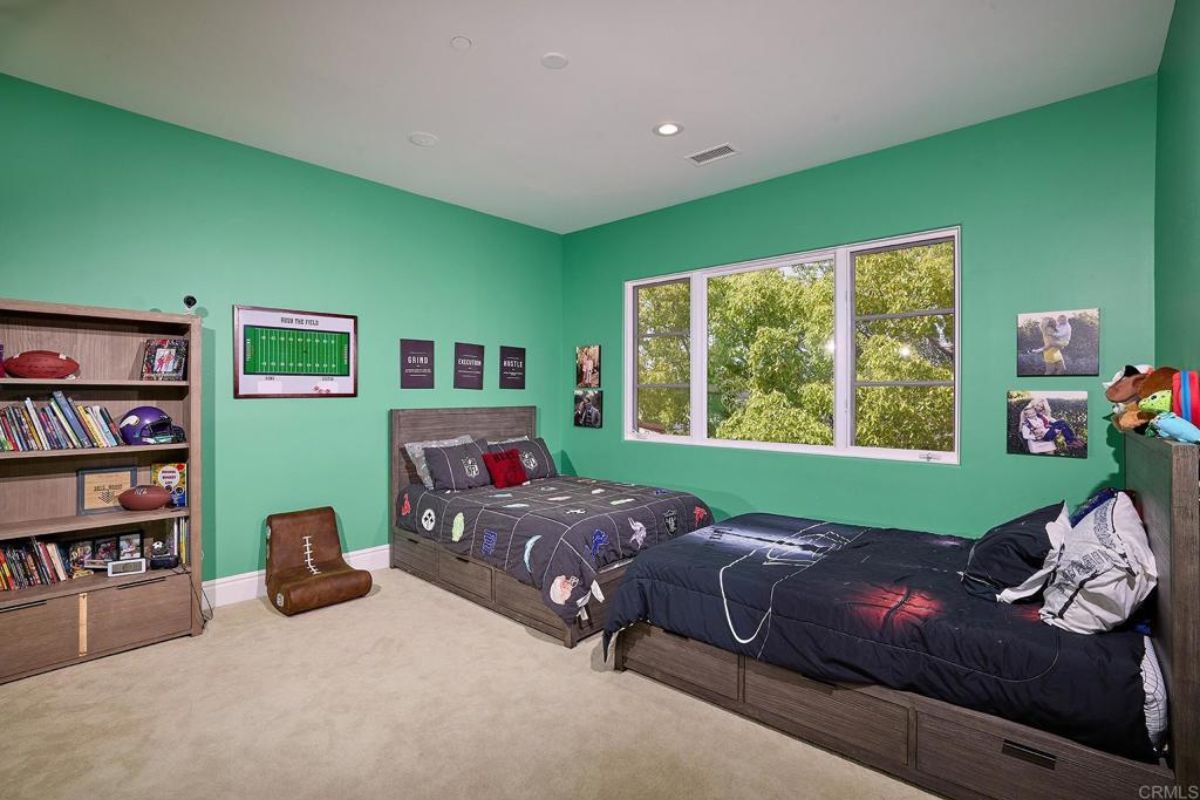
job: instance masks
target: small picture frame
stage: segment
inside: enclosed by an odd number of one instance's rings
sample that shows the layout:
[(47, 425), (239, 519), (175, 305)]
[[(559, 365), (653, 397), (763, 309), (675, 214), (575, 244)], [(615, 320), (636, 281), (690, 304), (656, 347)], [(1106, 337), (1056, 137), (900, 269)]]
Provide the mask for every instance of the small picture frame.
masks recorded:
[(118, 536), (110, 536), (95, 539), (92, 544), (92, 561), (105, 563), (118, 560), (119, 556)]
[(120, 534), (118, 537), (118, 545), (119, 559), (122, 560), (142, 558), (143, 533), (139, 530)]
[(171, 556), (177, 555), (173, 536), (165, 534), (151, 534), (144, 537), (143, 544), (143, 557), (147, 558)]
[(137, 469), (135, 465), (114, 467), (88, 468), (77, 470), (77, 513), (81, 515), (122, 511), (117, 498), (123, 491), (137, 485)]
[(142, 380), (159, 381), (181, 381), (186, 379), (188, 344), (187, 339), (150, 339), (145, 342), (141, 372)]
[(79, 540), (70, 543), (68, 549), (68, 558), (73, 576), (87, 573), (85, 562), (91, 561), (93, 556), (93, 545), (92, 540)]

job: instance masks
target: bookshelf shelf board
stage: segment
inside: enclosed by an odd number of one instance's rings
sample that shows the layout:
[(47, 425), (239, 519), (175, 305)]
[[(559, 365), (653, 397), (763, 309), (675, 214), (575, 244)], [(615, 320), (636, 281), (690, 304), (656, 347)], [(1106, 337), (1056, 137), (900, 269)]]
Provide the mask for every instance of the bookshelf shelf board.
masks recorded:
[(108, 577), (106, 573), (97, 573), (90, 576), (72, 579), (47, 586), (40, 586), (10, 591), (0, 591), (0, 609), (48, 600), (56, 597), (67, 596), (141, 582), (178, 573), (186, 574), (190, 571), (186, 566), (169, 570), (149, 570), (143, 574)]
[(106, 528), (130, 526), (145, 522), (185, 517), (189, 516), (189, 509), (164, 508), (159, 510), (134, 512), (125, 510), (85, 515), (76, 515), (25, 521), (0, 523), (0, 541)]
[(129, 379), (46, 379), (3, 377), (0, 380), (0, 388), (23, 389), (32, 387), (122, 388), (129, 388), (147, 390), (152, 389), (185, 388), (189, 387), (189, 381), (183, 380), (166, 381)]
[(29, 459), (34, 458), (54, 458), (75, 457), (84, 458), (112, 454), (176, 451), (186, 451), (189, 446), (186, 442), (177, 444), (143, 445), (132, 446), (128, 445), (102, 448), (79, 448), (43, 451), (10, 451), (0, 453), (0, 461)]

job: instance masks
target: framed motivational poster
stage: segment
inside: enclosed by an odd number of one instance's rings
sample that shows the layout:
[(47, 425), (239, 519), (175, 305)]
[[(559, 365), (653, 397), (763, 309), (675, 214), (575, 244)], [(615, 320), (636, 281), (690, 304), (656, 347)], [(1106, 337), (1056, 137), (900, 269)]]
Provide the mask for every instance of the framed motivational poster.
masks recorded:
[(484, 345), (457, 342), (455, 346), (454, 381), (454, 388), (482, 390), (483, 386)]
[(253, 398), (353, 397), (357, 395), (357, 316), (234, 305), (233, 325), (234, 357), (234, 398)]
[(400, 365), (401, 377), (400, 384), (402, 389), (433, 389), (435, 384), (434, 375), (434, 341), (430, 340), (400, 339)]
[(526, 348), (500, 346), (500, 362), (499, 389), (516, 389), (521, 390), (525, 389), (526, 365)]

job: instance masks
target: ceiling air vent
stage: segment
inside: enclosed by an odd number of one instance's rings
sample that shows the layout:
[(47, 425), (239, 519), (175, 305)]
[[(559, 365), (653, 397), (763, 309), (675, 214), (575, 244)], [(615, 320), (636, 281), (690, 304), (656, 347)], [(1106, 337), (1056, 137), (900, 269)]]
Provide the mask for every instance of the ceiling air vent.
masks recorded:
[(697, 166), (702, 165), (734, 155), (739, 152), (731, 145), (727, 143), (686, 156), (691, 161)]

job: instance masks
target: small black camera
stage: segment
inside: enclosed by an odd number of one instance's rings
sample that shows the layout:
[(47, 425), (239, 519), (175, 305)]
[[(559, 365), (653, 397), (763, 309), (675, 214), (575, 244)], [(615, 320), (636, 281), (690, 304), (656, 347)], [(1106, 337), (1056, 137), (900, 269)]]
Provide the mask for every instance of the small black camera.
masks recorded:
[(194, 307), (198, 302), (195, 296), (189, 294), (184, 296), (183, 301), (186, 308), (190, 309)]

